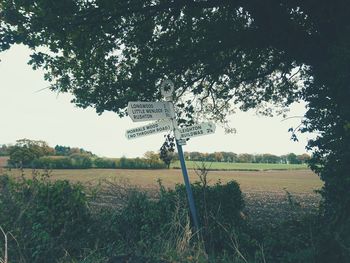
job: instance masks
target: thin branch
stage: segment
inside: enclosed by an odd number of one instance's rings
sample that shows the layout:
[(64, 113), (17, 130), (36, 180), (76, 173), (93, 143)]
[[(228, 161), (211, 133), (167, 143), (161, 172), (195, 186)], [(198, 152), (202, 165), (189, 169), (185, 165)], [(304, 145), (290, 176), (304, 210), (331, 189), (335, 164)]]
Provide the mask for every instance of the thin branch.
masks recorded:
[(4, 245), (4, 259), (0, 259), (1, 260), (0, 262), (3, 263), (8, 263), (8, 244), (7, 235), (1, 226), (0, 225), (0, 230), (2, 233), (4, 237), (5, 244)]
[(293, 116), (282, 119), (281, 122), (285, 121), (289, 119), (297, 118), (302, 119), (306, 117), (302, 116), (299, 116), (295, 115), (297, 116)]

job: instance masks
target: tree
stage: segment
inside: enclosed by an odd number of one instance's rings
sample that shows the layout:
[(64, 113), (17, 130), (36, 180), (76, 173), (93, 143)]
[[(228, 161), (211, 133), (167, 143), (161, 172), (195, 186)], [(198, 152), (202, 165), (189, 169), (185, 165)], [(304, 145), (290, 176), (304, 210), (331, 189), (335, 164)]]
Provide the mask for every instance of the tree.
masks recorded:
[(240, 154), (239, 153), (237, 162), (242, 163), (252, 163), (254, 159), (254, 156), (251, 154), (243, 153), (245, 154)]
[(69, 147), (58, 145), (56, 145), (54, 149), (55, 149), (55, 154), (59, 156), (69, 156), (71, 153), (71, 148)]
[(170, 136), (170, 134), (169, 134), (165, 136), (165, 141), (161, 147), (160, 149), (159, 158), (164, 162), (168, 169), (170, 168), (170, 165), (173, 160), (175, 156), (175, 141), (174, 137)]
[(223, 158), (223, 154), (220, 152), (216, 152), (214, 153), (215, 157), (215, 161), (218, 162), (222, 162), (224, 157)]
[(43, 141), (38, 141), (26, 139), (20, 139), (22, 140), (17, 140), (15, 145), (11, 147), (10, 146), (9, 154), (10, 158), (8, 162), (13, 165), (22, 167), (29, 166), (30, 166), (34, 160), (39, 158), (40, 157), (44, 156), (53, 155), (55, 150), (50, 147), (49, 147), (47, 143)]
[(280, 162), (280, 157), (277, 156), (272, 154), (263, 154), (262, 157), (262, 162), (265, 163), (276, 163)]
[(208, 153), (206, 156), (206, 161), (212, 162), (216, 162), (217, 161), (216, 158), (216, 154), (214, 153)]
[(202, 154), (199, 152), (191, 152), (189, 153), (190, 159), (190, 160), (195, 161), (204, 161), (203, 158), (203, 154)]
[(223, 157), (225, 162), (236, 162), (237, 160), (237, 154), (236, 154), (232, 152), (222, 152)]
[(32, 48), (33, 52), (30, 63), (35, 68), (42, 68), (47, 71), (45, 78), (52, 82), (52, 90), (73, 93), (76, 98), (72, 101), (81, 107), (94, 106), (99, 114), (106, 110), (114, 111), (123, 117), (128, 100), (152, 100), (160, 98), (159, 87), (161, 78), (170, 78), (175, 81), (176, 91), (175, 101), (182, 118), (187, 120), (196, 117), (193, 112), (210, 116), (216, 120), (223, 121), (231, 105), (238, 105), (243, 110), (257, 108), (267, 114), (272, 114), (271, 108), (264, 107), (266, 102), (283, 107), (303, 98), (307, 103), (307, 112), (299, 131), (317, 132), (319, 136), (307, 145), (313, 152), (310, 164), (325, 182), (323, 193), (325, 204), (325, 215), (342, 238), (344, 232), (339, 227), (350, 223), (350, 196), (347, 191), (350, 187), (350, 108), (348, 104), (350, 76), (348, 69), (350, 65), (350, 6), (346, 0), (327, 1), (323, 0), (288, 1), (278, 0), (261, 1), (257, 0), (239, 1), (235, 0), (179, 1), (160, 0), (156, 1), (131, 0), (127, 1), (98, 0), (92, 1), (74, 1), (2, 0), (0, 7), (0, 51), (8, 48), (15, 43), (23, 43)]
[(287, 163), (292, 164), (299, 164), (301, 163), (297, 157), (297, 155), (293, 153), (289, 153), (288, 155), (287, 153), (286, 160), (287, 158)]
[[(176, 2), (162, 1), (156, 3), (134, 0), (127, 3), (123, 1), (93, 1), (86, 3), (71, 0), (57, 1), (39, 1), (33, 0), (25, 2), (9, 0), (2, 0), (1, 17), (3, 22), (0, 39), (0, 47), (3, 51), (15, 42), (21, 42), (33, 48), (44, 46), (48, 48), (48, 52), (34, 50), (29, 63), (35, 68), (43, 68), (47, 70), (46, 79), (52, 82), (52, 89), (63, 92), (72, 92), (75, 96), (74, 102), (81, 107), (94, 106), (99, 114), (105, 110), (117, 111), (120, 115), (125, 115), (125, 108), (129, 100), (152, 100), (160, 98), (159, 87), (159, 80), (167, 76), (175, 81), (178, 95), (187, 91), (193, 94), (198, 103), (200, 112), (211, 113), (217, 119), (223, 118), (232, 101), (241, 104), (242, 109), (252, 108), (264, 101), (273, 101), (280, 105), (288, 105), (301, 94), (297, 82), (300, 76), (291, 72), (298, 67), (303, 73), (302, 63), (276, 47), (287, 40), (288, 48), (296, 48), (292, 45), (299, 42), (299, 38), (292, 42), (288, 41), (303, 28), (295, 22), (290, 24), (288, 13), (289, 6), (280, 7), (278, 3), (269, 6), (269, 10), (262, 9), (258, 1), (248, 1), (246, 6), (242, 6), (238, 1)], [(186, 112), (193, 112), (195, 103), (186, 100), (176, 105), (185, 109), (183, 117), (186, 118)], [(265, 24), (264, 18), (271, 15), (276, 20), (281, 19), (278, 29)], [(295, 30), (288, 33), (288, 39), (272, 36), (280, 34), (282, 25)], [(262, 18), (253, 20), (255, 13), (261, 11), (269, 13), (258, 13)], [(260, 31), (264, 31), (269, 37), (262, 37)], [(272, 43), (267, 42), (275, 39), (282, 42)], [(295, 16), (303, 15), (295, 12)]]
[(92, 167), (92, 163), (91, 156), (87, 154), (73, 153), (75, 154), (70, 155), (70, 159), (72, 160), (72, 164), (74, 168), (83, 169), (87, 169)]
[(150, 168), (155, 167), (156, 167), (159, 162), (160, 162), (159, 154), (155, 153), (157, 152), (151, 151), (147, 151), (144, 155), (144, 156), (148, 163)]
[(298, 155), (297, 158), (299, 161), (299, 162), (304, 164), (308, 162), (311, 158), (309, 154), (303, 153), (305, 154)]
[(1, 145), (0, 146), (0, 156), (8, 156), (9, 154), (9, 146), (8, 146), (5, 144)]

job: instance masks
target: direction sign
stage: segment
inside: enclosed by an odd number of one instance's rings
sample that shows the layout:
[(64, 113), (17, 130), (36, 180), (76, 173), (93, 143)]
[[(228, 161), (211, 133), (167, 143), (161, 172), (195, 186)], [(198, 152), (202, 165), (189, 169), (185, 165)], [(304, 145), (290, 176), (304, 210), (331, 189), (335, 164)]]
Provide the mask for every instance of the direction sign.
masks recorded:
[(164, 120), (162, 121), (156, 122), (143, 126), (127, 130), (125, 134), (126, 138), (130, 140), (131, 139), (133, 139), (150, 135), (158, 133), (165, 132), (171, 130), (172, 126), (170, 120)]
[(179, 133), (176, 134), (178, 138), (176, 139), (183, 139), (210, 134), (214, 133), (216, 128), (215, 124), (211, 122), (206, 122), (187, 127), (181, 128), (179, 129)]
[(186, 139), (180, 139), (176, 141), (178, 142), (177, 143), (182, 146), (186, 145), (187, 144)]
[(138, 122), (163, 119), (170, 118), (169, 102), (162, 101), (160, 102), (129, 102), (127, 111), (130, 117), (134, 122)]

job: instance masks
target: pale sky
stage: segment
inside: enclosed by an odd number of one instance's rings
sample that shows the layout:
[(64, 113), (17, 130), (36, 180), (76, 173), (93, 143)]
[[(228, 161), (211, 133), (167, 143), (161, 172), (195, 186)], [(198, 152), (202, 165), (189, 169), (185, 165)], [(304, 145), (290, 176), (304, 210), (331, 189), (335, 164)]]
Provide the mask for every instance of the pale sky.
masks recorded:
[[(119, 157), (123, 156), (130, 157), (142, 156), (147, 151), (158, 151), (163, 141), (163, 134), (157, 134), (133, 140), (127, 140), (125, 136), (125, 130), (147, 124), (146, 122), (133, 123), (129, 117), (119, 118), (114, 112), (105, 112), (99, 117), (92, 108), (86, 109), (77, 108), (74, 104), (70, 103), (72, 96), (68, 94), (60, 94), (57, 98), (55, 93), (47, 89), (40, 92), (35, 92), (50, 85), (43, 80), (43, 72), (39, 70), (35, 71), (28, 65), (30, 51), (23, 46), (14, 46), (8, 51), (0, 53), (0, 144), (15, 143), (16, 140), (24, 138), (47, 141), (53, 148), (56, 144), (82, 148), (89, 150), (98, 155), (108, 157)], [(231, 151), (237, 153), (270, 153), (280, 155), (292, 152), (299, 154), (306, 152), (305, 147), (309, 134), (299, 134), (299, 142), (290, 141), (290, 135), (288, 128), (295, 127), (300, 123), (300, 119), (294, 118), (283, 121), (281, 115), (273, 118), (256, 116), (253, 110), (247, 113), (239, 112), (229, 117), (230, 125), (238, 130), (236, 134), (225, 134), (223, 128), (217, 127), (216, 134), (193, 138), (184, 147), (184, 151), (212, 152), (217, 151)], [(292, 104), (289, 116), (302, 116), (306, 110), (304, 104)]]

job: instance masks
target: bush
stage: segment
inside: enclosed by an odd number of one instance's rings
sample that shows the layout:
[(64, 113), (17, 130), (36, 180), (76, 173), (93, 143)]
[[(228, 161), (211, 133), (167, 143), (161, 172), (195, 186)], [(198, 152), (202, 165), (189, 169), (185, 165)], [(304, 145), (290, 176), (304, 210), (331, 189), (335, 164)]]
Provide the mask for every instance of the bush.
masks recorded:
[(11, 258), (11, 262), (20, 262), (24, 259), (28, 262), (55, 262), (66, 253), (73, 255), (78, 255), (82, 248), (87, 246), (86, 232), (90, 221), (87, 203), (87, 198), (80, 185), (73, 185), (66, 181), (51, 182), (43, 178), (23, 179), (15, 181), (7, 176), (0, 176), (0, 218), (1, 226), (13, 235), (15, 239), (9, 239), (9, 245)]
[(52, 157), (41, 157), (33, 161), (32, 164), (33, 168), (40, 169), (87, 169), (92, 167), (92, 162), (91, 157), (85, 154), (74, 154), (69, 157), (54, 156)]
[(105, 158), (98, 158), (94, 159), (93, 163), (96, 168), (107, 168), (112, 169), (116, 168), (116, 162), (114, 160)]
[(97, 158), (92, 160), (90, 156), (86, 154), (73, 154), (68, 157), (58, 156), (49, 156), (41, 157), (37, 159), (32, 162), (32, 167), (38, 169), (86, 169), (94, 167), (99, 168), (113, 169), (117, 168), (122, 169), (163, 169), (167, 167), (161, 160), (151, 162), (145, 158), (127, 158), (123, 157), (119, 159), (115, 160), (106, 158)]
[[(226, 250), (232, 251), (231, 243), (227, 241), (234, 235), (238, 235), (242, 238), (241, 234), (244, 227), (244, 222), (242, 218), (242, 211), (244, 207), (244, 203), (242, 194), (238, 184), (234, 180), (225, 184), (218, 182), (212, 186), (204, 185), (198, 182), (192, 185), (192, 189), (193, 193), (203, 240), (207, 249), (213, 252), (222, 252)], [(174, 190), (161, 188), (161, 193), (159, 203), (156, 205), (168, 208), (163, 210), (176, 211), (176, 206), (180, 206), (183, 210), (183, 213), (189, 211), (185, 185), (177, 185)]]
[(10, 165), (16, 167), (31, 167), (34, 160), (40, 157), (54, 154), (54, 149), (48, 146), (47, 142), (41, 141), (37, 141), (25, 139), (20, 139), (22, 140), (17, 140), (14, 146), (9, 147), (8, 152), (10, 157), (9, 162)]
[(37, 168), (38, 169), (71, 169), (73, 166), (70, 158), (66, 157), (40, 157), (40, 158), (33, 161), (33, 167)]
[(166, 168), (166, 165), (160, 160), (150, 162), (148, 159), (144, 158), (127, 158), (123, 157), (119, 159), (116, 164), (116, 168), (125, 169), (162, 169)]
[[(269, 226), (269, 221), (262, 227), (248, 225), (242, 217), (244, 206), (243, 198), (238, 184), (234, 181), (224, 184), (219, 182), (209, 186), (204, 176), (200, 177), (202, 181), (192, 185), (196, 205), (200, 223), (200, 230), (197, 235), (191, 228), (187, 197), (184, 185), (178, 185), (173, 189), (166, 189), (160, 182), (160, 191), (153, 193), (141, 190), (134, 187), (111, 183), (98, 195), (103, 201), (96, 207), (97, 198), (91, 204), (85, 193), (87, 189), (79, 185), (73, 185), (66, 181), (50, 182), (46, 176), (30, 179), (20, 178), (16, 180), (7, 176), (0, 176), (0, 225), (9, 235), (10, 262), (29, 262), (36, 263), (47, 262), (96, 263), (119, 262), (245, 262), (270, 262), (274, 263), (303, 262), (327, 262), (331, 259), (338, 258), (337, 262), (346, 262), (346, 255), (339, 254), (339, 250), (332, 251), (332, 247), (324, 247), (330, 241), (337, 242), (316, 216), (303, 218), (295, 217), (276, 226)], [(0, 238), (0, 248), (4, 241)], [(0, 249), (0, 259), (4, 256)]]
[(316, 215), (310, 215), (306, 217), (295, 218), (284, 222), (276, 226), (270, 227), (265, 227), (262, 231), (263, 235), (262, 239), (265, 249), (266, 262), (287, 263), (291, 263), (298, 262), (302, 263), (317, 262), (323, 262), (316, 259), (316, 255), (317, 247), (315, 242), (318, 237), (317, 231), (322, 229), (318, 229), (319, 223)]
[(92, 167), (92, 161), (90, 156), (86, 154), (73, 154), (69, 156), (72, 162), (72, 168), (79, 169), (87, 169)]
[[(145, 192), (136, 189), (132, 189), (123, 195), (118, 203), (124, 204), (115, 217), (115, 222), (113, 227), (109, 226), (109, 229), (115, 229), (113, 236), (118, 236), (118, 241), (119, 239), (127, 248), (131, 250), (126, 253), (134, 253), (131, 251), (140, 251), (141, 254), (146, 253), (151, 247), (156, 250), (163, 246), (165, 242), (177, 242), (182, 232), (189, 224), (189, 213), (187, 197), (184, 185), (178, 185), (173, 189), (165, 189), (160, 183), (160, 191), (156, 197), (151, 197)], [(241, 240), (241, 233), (244, 227), (244, 223), (241, 216), (241, 212), (244, 206), (243, 199), (239, 186), (236, 182), (230, 182), (226, 185), (219, 182), (213, 186), (205, 186), (199, 183), (192, 185), (196, 204), (198, 211), (201, 229), (201, 233), (205, 246), (208, 251), (214, 252), (219, 254), (225, 251), (233, 251), (229, 241), (232, 235), (238, 235)], [(191, 246), (197, 239), (195, 233), (188, 229), (191, 241)], [(119, 191), (112, 190), (108, 195), (112, 194)], [(118, 185), (113, 188), (120, 187)]]

